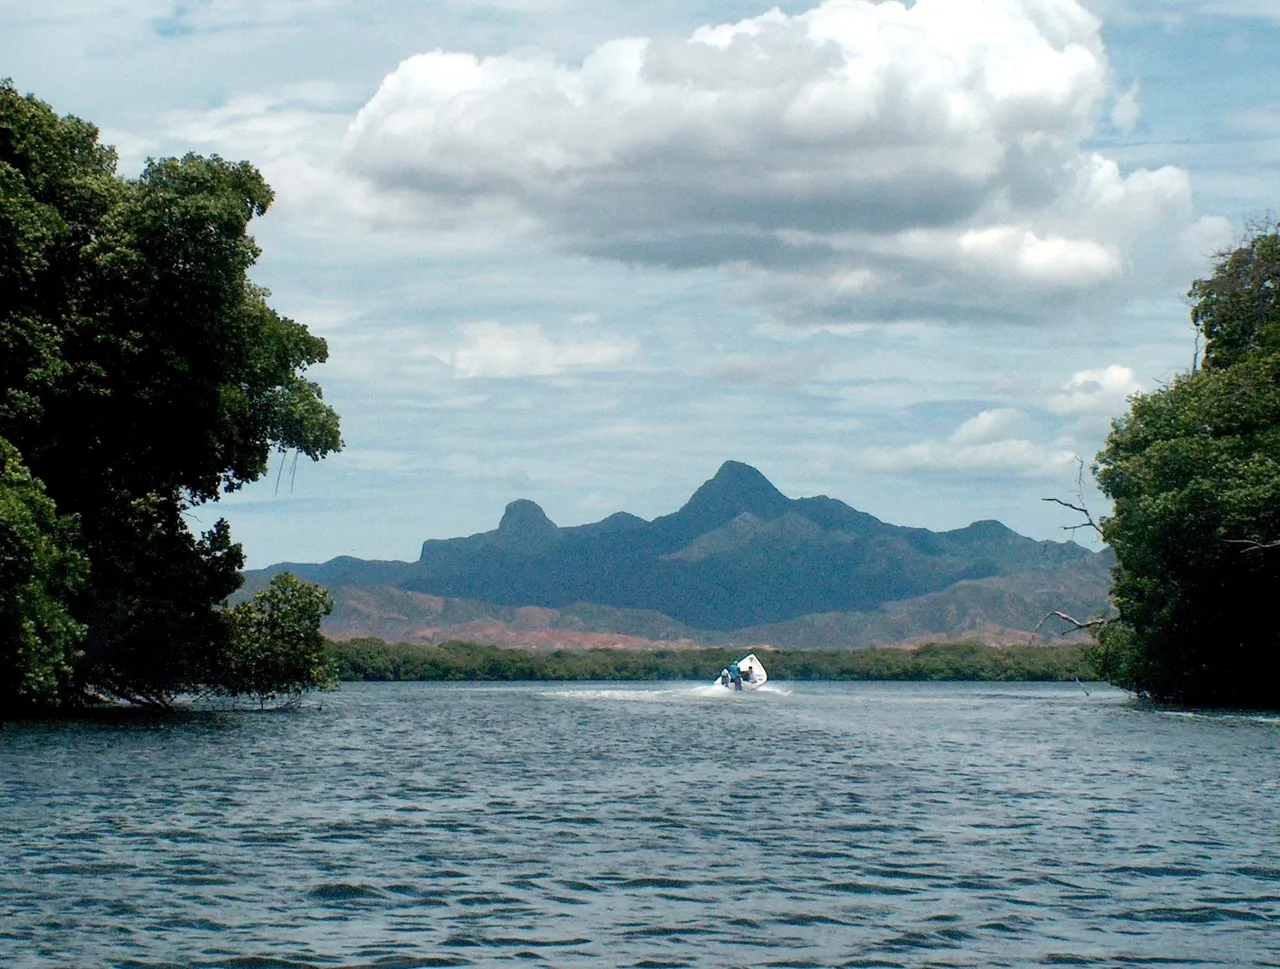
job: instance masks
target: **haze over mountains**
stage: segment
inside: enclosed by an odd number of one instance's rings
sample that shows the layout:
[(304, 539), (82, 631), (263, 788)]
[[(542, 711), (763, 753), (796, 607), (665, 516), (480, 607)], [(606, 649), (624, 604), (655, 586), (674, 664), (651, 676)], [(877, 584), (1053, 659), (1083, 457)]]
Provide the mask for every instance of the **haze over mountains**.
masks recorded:
[(890, 525), (827, 496), (789, 499), (749, 465), (728, 461), (677, 512), (648, 521), (621, 511), (593, 524), (559, 528), (530, 500), (509, 503), (496, 530), (461, 538), (425, 541), (417, 562), (381, 562), (342, 557), (323, 564), (279, 564), (246, 576), (249, 590), (283, 569), (330, 587), (339, 606), (325, 628), (333, 636), (375, 635), (412, 641), (437, 641), (460, 633), (509, 645), (590, 645), (611, 635), (643, 640), (772, 641), (791, 646), (860, 646), (925, 637), (948, 638), (969, 634), (997, 640), (1030, 629), (1050, 608), (1075, 609), (1091, 614), (1105, 608), (1109, 557), (1073, 543), (1032, 540), (992, 520), (945, 532)]

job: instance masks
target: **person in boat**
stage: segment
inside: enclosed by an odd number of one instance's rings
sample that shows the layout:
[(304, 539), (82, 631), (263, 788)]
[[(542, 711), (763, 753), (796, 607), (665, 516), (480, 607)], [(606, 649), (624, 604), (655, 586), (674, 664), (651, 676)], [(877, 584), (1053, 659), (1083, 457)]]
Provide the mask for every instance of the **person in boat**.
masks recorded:
[(737, 663), (733, 663), (729, 668), (730, 677), (734, 685), (735, 691), (742, 691), (743, 687), (743, 674)]
[(744, 677), (746, 682), (754, 682), (754, 671), (752, 666), (749, 663), (744, 670)]

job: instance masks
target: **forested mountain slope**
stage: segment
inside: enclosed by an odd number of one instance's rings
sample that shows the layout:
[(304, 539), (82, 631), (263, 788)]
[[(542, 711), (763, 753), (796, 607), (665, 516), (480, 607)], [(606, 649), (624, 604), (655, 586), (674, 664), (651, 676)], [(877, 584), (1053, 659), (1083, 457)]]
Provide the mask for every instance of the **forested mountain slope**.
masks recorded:
[[(365, 589), (366, 603), (374, 589), (395, 590), (514, 609), (529, 606), (558, 610), (584, 603), (602, 606), (616, 627), (622, 609), (632, 616), (656, 614), (674, 621), (659, 639), (678, 629), (718, 632), (777, 625), (817, 614), (878, 613), (888, 605), (934, 594), (974, 580), (1005, 580), (987, 584), (1002, 604), (993, 623), (1040, 608), (1039, 597), (1006, 590), (1026, 587), (1012, 578), (1051, 571), (1053, 588), (1081, 587), (1092, 602), (1106, 565), (1097, 554), (1071, 542), (1034, 541), (990, 520), (947, 532), (890, 525), (830, 497), (788, 499), (753, 467), (729, 461), (676, 512), (650, 521), (621, 512), (593, 524), (560, 528), (531, 500), (512, 501), (495, 530), (462, 538), (426, 541), (418, 562), (378, 562), (342, 557), (320, 565), (281, 564), (248, 576), (250, 589), (285, 568), (335, 589)], [(962, 596), (973, 602), (977, 589)], [(1011, 608), (1009, 596), (1024, 604)]]

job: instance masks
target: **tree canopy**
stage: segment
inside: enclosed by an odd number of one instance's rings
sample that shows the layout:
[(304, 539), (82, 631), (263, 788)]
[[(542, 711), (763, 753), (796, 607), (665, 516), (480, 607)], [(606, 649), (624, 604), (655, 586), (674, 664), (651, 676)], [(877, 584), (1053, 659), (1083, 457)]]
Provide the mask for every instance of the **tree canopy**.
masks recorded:
[(239, 587), (243, 555), (223, 519), (197, 534), (189, 526), (190, 510), (265, 474), (272, 451), (295, 450), (317, 460), (341, 447), (338, 417), (304, 372), (327, 358), (326, 342), (274, 311), (247, 274), (260, 254), (247, 227), (272, 204), (272, 191), (252, 164), (194, 155), (150, 161), (136, 180), (116, 175), (116, 156), (87, 121), (62, 116), (3, 81), (0, 85), (0, 437), (10, 442), (4, 459), (40, 483), (39, 495), (4, 505), (7, 523), (21, 506), (38, 519), (35, 533), (75, 535), (75, 550), (89, 563), (83, 581), (64, 581), (57, 597), (85, 632), (77, 657), (58, 678), (57, 696), (72, 699), (87, 689), (139, 702), (165, 703), (178, 692), (218, 683), (231, 637), (220, 604)]
[(1200, 366), (1157, 392), (1134, 397), (1129, 414), (1116, 422), (1095, 467), (1101, 490), (1114, 501), (1114, 513), (1102, 522), (1103, 536), (1119, 559), (1112, 595), (1121, 620), (1103, 631), (1100, 650), (1104, 672), (1120, 685), (1156, 699), (1200, 705), (1280, 708), (1280, 493), (1280, 237), (1275, 226), (1262, 228), (1216, 263), (1212, 276), (1191, 286), (1192, 320), (1206, 343)]
[(326, 642), (319, 629), (322, 618), (332, 612), (333, 602), (322, 587), (300, 581), (289, 572), (274, 575), (269, 586), (252, 599), (237, 604), (226, 611), (230, 634), (229, 646), (215, 691), (233, 696), (246, 694), (268, 699), (295, 695), (317, 686), (326, 686), (336, 682), (336, 674), (326, 655)]

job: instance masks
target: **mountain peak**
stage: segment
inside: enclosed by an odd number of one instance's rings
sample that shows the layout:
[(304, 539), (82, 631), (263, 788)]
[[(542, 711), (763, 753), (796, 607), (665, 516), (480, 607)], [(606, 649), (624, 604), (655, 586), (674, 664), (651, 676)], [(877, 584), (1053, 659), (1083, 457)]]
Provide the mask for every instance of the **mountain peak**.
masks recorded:
[(725, 460), (710, 481), (716, 481), (750, 483), (761, 483), (769, 488), (774, 487), (759, 470), (748, 464), (732, 460)]
[(712, 479), (703, 484), (676, 515), (681, 519), (697, 526), (697, 533), (719, 527), (746, 512), (760, 519), (769, 520), (785, 513), (790, 500), (774, 487), (762, 473), (753, 467), (737, 461), (725, 461)]
[(717, 490), (747, 502), (763, 502), (775, 505), (781, 505), (789, 500), (758, 470), (744, 463), (730, 460), (724, 462), (713, 477), (700, 488), (696, 494), (709, 490)]
[(527, 551), (533, 551), (550, 546), (560, 539), (559, 529), (547, 516), (539, 504), (527, 499), (519, 499), (507, 505), (497, 531), (497, 538), (500, 543), (520, 548)]

